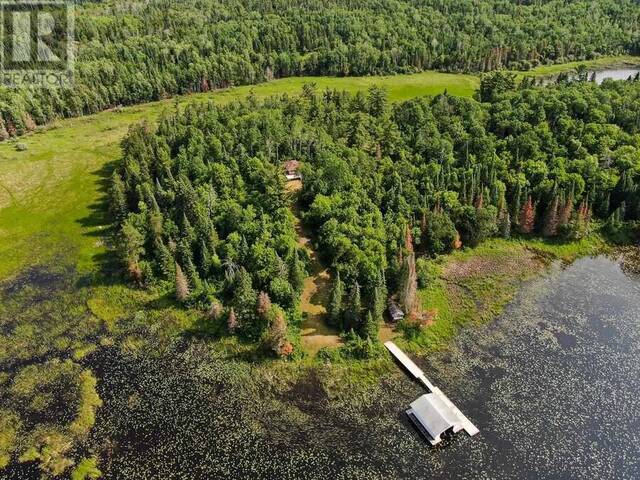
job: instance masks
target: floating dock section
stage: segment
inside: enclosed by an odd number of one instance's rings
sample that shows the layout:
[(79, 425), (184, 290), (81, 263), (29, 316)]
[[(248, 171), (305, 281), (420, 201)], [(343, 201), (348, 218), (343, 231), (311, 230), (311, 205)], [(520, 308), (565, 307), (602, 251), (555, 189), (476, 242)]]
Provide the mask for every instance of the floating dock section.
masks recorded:
[(471, 437), (480, 432), (475, 426), (448, 398), (443, 392), (429, 381), (422, 370), (403, 352), (393, 342), (389, 341), (384, 344), (389, 351), (406, 369), (412, 376), (423, 384), (430, 392), (413, 402), (407, 412), (408, 416), (433, 446), (441, 442), (441, 435), (446, 431), (451, 430), (456, 433), (464, 429)]

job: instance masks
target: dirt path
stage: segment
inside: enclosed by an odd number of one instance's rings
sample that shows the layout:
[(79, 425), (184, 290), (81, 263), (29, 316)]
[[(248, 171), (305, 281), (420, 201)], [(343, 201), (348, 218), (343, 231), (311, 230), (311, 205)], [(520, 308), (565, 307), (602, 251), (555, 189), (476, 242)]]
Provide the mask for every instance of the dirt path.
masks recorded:
[[(303, 291), (301, 295), (301, 308), (304, 318), (302, 328), (302, 342), (307, 352), (315, 356), (321, 348), (340, 345), (341, 341), (337, 331), (329, 327), (325, 322), (326, 308), (329, 298), (331, 285), (329, 271), (322, 266), (313, 247), (311, 240), (311, 234), (301, 222), (297, 204), (293, 204), (293, 212), (297, 222), (295, 226), (298, 237), (298, 243), (308, 251), (311, 260), (308, 269), (309, 276), (305, 278)], [(287, 189), (292, 195), (296, 195), (302, 187), (302, 183), (298, 181), (288, 182)]]

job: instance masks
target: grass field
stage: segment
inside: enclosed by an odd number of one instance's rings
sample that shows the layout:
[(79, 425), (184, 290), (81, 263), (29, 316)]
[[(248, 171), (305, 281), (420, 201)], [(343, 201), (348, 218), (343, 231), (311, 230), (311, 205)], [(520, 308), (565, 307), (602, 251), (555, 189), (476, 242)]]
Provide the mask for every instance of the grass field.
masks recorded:
[(464, 326), (486, 322), (495, 318), (514, 297), (523, 281), (541, 274), (553, 261), (570, 262), (582, 256), (598, 254), (607, 250), (609, 246), (597, 233), (582, 240), (569, 242), (540, 239), (490, 239), (474, 249), (466, 249), (438, 258), (431, 262), (432, 278), (427, 288), (419, 291), (423, 308), (435, 317), (434, 323), (427, 329), (423, 329), (418, 336), (407, 342), (402, 342), (408, 350), (422, 352), (443, 346)]
[[(105, 166), (118, 158), (120, 141), (126, 133), (130, 124), (145, 119), (153, 122), (163, 110), (174, 108), (172, 99), (79, 118), (60, 121), (50, 128), (20, 139), (29, 149), (18, 153), (13, 142), (0, 144), (0, 271), (0, 279), (8, 277), (28, 265), (47, 263), (59, 255), (74, 256), (79, 270), (85, 273), (92, 271), (101, 255), (105, 252), (100, 233), (104, 226), (99, 205), (101, 198), (101, 183), (105, 176)], [(286, 93), (295, 94), (307, 83), (315, 83), (319, 89), (334, 88), (353, 92), (377, 85), (387, 88), (390, 100), (397, 101), (419, 96), (439, 94), (446, 90), (451, 94), (470, 96), (479, 83), (479, 77), (427, 72), (408, 76), (347, 78), (290, 78), (250, 87), (239, 87), (209, 94), (201, 94), (178, 98), (180, 103), (214, 100), (223, 104), (246, 96), (252, 91), (260, 98)]]

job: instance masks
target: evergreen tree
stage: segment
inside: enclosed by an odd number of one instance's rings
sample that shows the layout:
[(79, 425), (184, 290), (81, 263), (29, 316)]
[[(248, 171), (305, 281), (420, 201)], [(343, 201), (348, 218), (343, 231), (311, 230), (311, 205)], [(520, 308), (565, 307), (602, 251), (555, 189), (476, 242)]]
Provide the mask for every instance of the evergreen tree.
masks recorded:
[(175, 274), (174, 270), (175, 266), (175, 261), (169, 250), (161, 239), (155, 245), (155, 254), (157, 261), (158, 267), (164, 279), (170, 279)]
[(519, 229), (520, 216), (522, 208), (521, 200), (522, 196), (522, 189), (520, 183), (518, 183), (516, 189), (515, 193), (513, 197), (513, 207), (510, 215), (513, 219), (515, 227), (516, 225)]
[(198, 252), (198, 267), (200, 274), (204, 277), (208, 276), (211, 265), (211, 256), (208, 248), (205, 242), (201, 239)]
[(510, 72), (496, 71), (482, 75), (479, 93), (480, 99), (483, 102), (493, 102), (499, 99), (503, 93), (514, 90), (516, 86), (516, 75)]
[(305, 269), (303, 263), (300, 259), (298, 250), (296, 249), (294, 252), (289, 270), (290, 282), (294, 289), (298, 292), (302, 292), (304, 286), (304, 282), (306, 275)]
[(126, 218), (128, 211), (127, 203), (124, 184), (120, 176), (117, 171), (114, 171), (111, 178), (110, 193), (110, 203), (109, 205), (111, 213), (116, 221), (121, 222)]
[(343, 309), (342, 302), (344, 295), (344, 289), (339, 272), (337, 271), (328, 307), (328, 317), (331, 325), (337, 326), (341, 324)]
[(196, 289), (200, 286), (200, 278), (192, 259), (193, 252), (185, 240), (181, 239), (177, 247), (177, 256), (191, 285)]
[(386, 294), (386, 288), (381, 285), (374, 287), (372, 295), (371, 303), (371, 307), (369, 311), (372, 315), (375, 322), (380, 323), (384, 321), (383, 317), (386, 306), (385, 298)]
[(361, 325), (361, 312), (362, 308), (360, 286), (356, 281), (352, 287), (349, 296), (348, 302), (345, 310), (344, 319), (345, 325), (344, 330), (358, 330)]
[(242, 267), (241, 267), (235, 277), (233, 285), (233, 294), (232, 305), (243, 333), (250, 338), (258, 338), (262, 332), (263, 322), (257, 322), (256, 308), (257, 294), (253, 288), (250, 274)]
[(145, 241), (143, 234), (134, 226), (133, 222), (126, 220), (122, 226), (119, 238), (119, 249), (125, 266), (131, 278), (139, 283), (142, 281), (142, 272), (139, 263), (140, 258), (144, 253), (144, 245)]
[(368, 311), (366, 317), (361, 335), (362, 338), (366, 339), (368, 338), (375, 341), (378, 339), (379, 331), (379, 324), (374, 318), (371, 311)]
[(505, 198), (503, 196), (500, 201), (497, 226), (499, 235), (505, 239), (509, 239), (511, 236), (511, 217), (509, 211), (507, 207)]

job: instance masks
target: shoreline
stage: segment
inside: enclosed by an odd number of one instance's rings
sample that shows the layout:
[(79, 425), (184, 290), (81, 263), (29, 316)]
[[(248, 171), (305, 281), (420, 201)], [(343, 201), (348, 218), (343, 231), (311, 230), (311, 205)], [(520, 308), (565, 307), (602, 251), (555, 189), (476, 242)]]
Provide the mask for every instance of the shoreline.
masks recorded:
[[(435, 269), (436, 277), (428, 287), (418, 290), (424, 310), (437, 310), (434, 322), (423, 329), (418, 337), (407, 339), (400, 329), (396, 329), (393, 339), (404, 351), (423, 358), (449, 348), (462, 331), (479, 327), (495, 321), (516, 298), (518, 294), (527, 283), (543, 277), (550, 272), (554, 264), (569, 265), (580, 258), (609, 253), (617, 247), (595, 234), (581, 240), (566, 242), (535, 238), (529, 239), (490, 239), (475, 248), (455, 252), (430, 260)], [(329, 398), (365, 397), (390, 375), (400, 375), (392, 359), (387, 354), (378, 358), (363, 360), (345, 359), (338, 362), (327, 362), (314, 358), (306, 358), (290, 364), (292, 369), (298, 372), (298, 379), (310, 374), (317, 375)]]
[(590, 71), (595, 71), (599, 72), (611, 69), (626, 67), (636, 67), (640, 66), (640, 56), (628, 55), (620, 55), (618, 56), (608, 56), (590, 60), (578, 61), (546, 65), (540, 65), (528, 71), (511, 71), (517, 75), (519, 79), (532, 77), (543, 78), (553, 77), (562, 73), (570, 72), (583, 65)]

